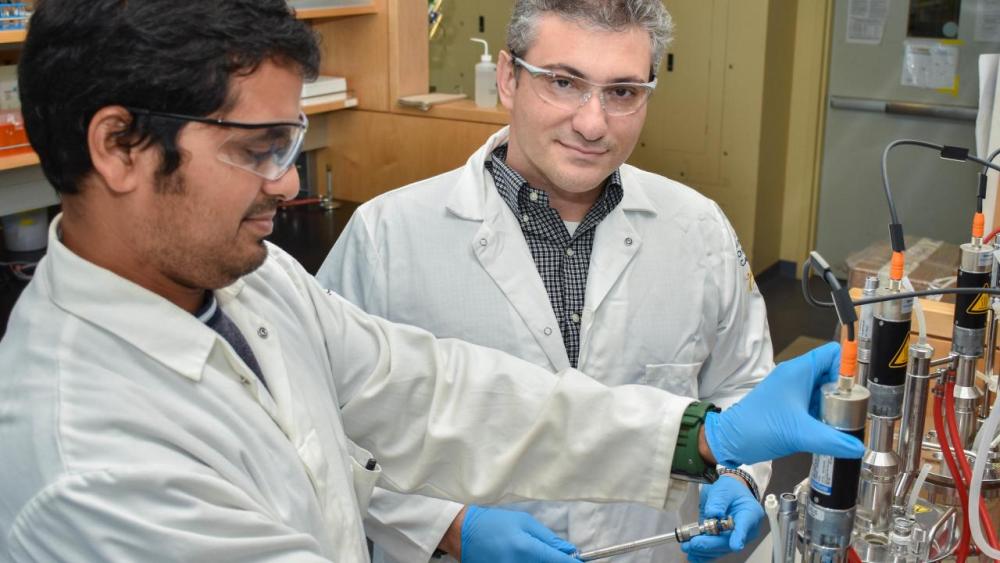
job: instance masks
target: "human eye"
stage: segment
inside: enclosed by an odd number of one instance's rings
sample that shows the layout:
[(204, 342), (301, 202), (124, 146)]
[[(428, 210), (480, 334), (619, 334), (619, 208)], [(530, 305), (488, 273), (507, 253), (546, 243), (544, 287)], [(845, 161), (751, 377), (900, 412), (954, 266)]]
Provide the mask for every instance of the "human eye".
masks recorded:
[(554, 89), (564, 91), (570, 91), (579, 90), (577, 82), (574, 78), (567, 76), (554, 74), (549, 77), (549, 84)]
[(640, 96), (641, 92), (641, 88), (639, 86), (627, 84), (618, 84), (609, 86), (606, 90), (606, 94), (616, 99), (627, 100)]
[(277, 150), (273, 145), (249, 144), (241, 147), (242, 156), (244, 161), (256, 164), (261, 164), (271, 159)]

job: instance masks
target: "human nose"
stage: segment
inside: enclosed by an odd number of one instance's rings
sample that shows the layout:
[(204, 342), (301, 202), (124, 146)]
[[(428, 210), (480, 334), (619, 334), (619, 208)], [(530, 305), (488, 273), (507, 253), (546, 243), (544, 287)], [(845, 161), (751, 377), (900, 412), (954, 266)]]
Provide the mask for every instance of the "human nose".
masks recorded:
[(265, 180), (263, 191), (268, 195), (277, 197), (283, 201), (287, 201), (295, 198), (299, 191), (300, 184), (298, 173), (294, 166), (288, 169), (282, 176), (273, 181)]
[(607, 131), (607, 116), (603, 106), (602, 92), (598, 89), (592, 88), (586, 95), (585, 99), (574, 115), (572, 124), (574, 129), (584, 138), (589, 141), (595, 141), (604, 137)]

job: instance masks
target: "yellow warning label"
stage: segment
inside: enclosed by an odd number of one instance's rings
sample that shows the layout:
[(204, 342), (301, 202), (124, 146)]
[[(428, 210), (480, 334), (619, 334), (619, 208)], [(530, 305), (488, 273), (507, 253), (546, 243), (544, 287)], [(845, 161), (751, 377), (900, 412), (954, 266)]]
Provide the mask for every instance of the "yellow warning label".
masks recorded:
[(903, 339), (901, 346), (893, 358), (889, 365), (890, 368), (906, 368), (908, 361), (908, 337)]
[[(983, 293), (984, 294), (979, 294), (975, 301), (967, 308), (967, 313), (972, 314), (984, 314), (988, 312), (989, 308), (989, 299), (987, 294)], [(987, 285), (983, 287), (989, 287)]]
[(931, 509), (927, 506), (918, 503), (914, 505), (914, 512), (919, 514), (926, 513), (930, 512)]

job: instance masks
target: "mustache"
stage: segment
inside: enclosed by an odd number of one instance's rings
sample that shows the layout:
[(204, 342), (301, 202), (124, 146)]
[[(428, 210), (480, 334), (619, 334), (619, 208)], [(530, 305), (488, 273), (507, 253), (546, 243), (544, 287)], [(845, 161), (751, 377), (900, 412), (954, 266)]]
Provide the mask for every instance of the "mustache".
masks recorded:
[(581, 148), (590, 151), (611, 152), (614, 147), (613, 143), (606, 141), (589, 141), (579, 138), (571, 138), (560, 141), (564, 144)]
[(277, 210), (281, 201), (281, 198), (268, 198), (262, 201), (256, 202), (247, 210), (243, 218), (246, 218), (262, 214), (270, 213)]

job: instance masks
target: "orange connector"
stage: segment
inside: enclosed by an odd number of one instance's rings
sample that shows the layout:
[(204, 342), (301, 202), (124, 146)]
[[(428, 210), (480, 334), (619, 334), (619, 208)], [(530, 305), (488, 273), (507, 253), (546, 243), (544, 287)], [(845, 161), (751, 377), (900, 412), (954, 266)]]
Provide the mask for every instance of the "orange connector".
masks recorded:
[(856, 373), (858, 344), (856, 340), (847, 340), (845, 337), (842, 343), (841, 355), (840, 374), (843, 377), (854, 377)]
[(904, 269), (904, 264), (905, 260), (902, 252), (893, 252), (891, 262), (890, 279), (899, 281), (902, 280)]
[(972, 238), (982, 239), (984, 234), (985, 226), (985, 221), (983, 213), (977, 212), (974, 217), (972, 229)]

